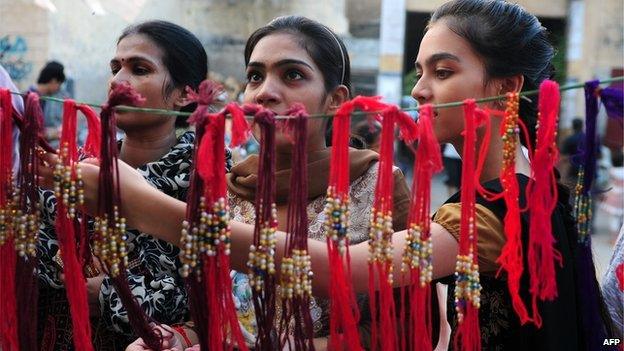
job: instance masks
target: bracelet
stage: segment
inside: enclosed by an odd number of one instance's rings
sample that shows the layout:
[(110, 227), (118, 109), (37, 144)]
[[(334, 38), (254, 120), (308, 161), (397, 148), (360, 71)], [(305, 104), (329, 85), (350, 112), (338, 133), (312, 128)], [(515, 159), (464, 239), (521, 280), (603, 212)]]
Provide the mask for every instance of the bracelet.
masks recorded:
[(193, 346), (191, 341), (186, 333), (186, 332), (183, 325), (178, 325), (176, 326), (171, 326), (172, 329), (182, 336), (186, 345), (184, 346), (185, 348)]

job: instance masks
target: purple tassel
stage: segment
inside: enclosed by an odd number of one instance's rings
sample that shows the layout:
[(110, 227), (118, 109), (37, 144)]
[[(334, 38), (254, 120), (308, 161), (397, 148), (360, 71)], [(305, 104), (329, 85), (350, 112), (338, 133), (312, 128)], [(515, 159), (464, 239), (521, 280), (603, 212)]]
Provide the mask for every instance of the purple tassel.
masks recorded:
[(611, 118), (618, 119), (621, 124), (624, 117), (624, 90), (615, 88), (603, 88), (600, 93), (601, 101), (606, 109), (607, 115)]
[[(578, 275), (576, 282), (579, 295), (579, 303), (584, 334), (585, 350), (602, 350), (602, 343), (606, 336), (605, 325), (600, 314), (601, 308), (601, 298), (596, 277), (596, 273), (591, 250), (591, 238), (588, 232), (584, 239), (579, 241), (577, 245), (576, 262)], [(582, 168), (584, 172), (583, 187), (581, 196), (591, 199), (591, 187), (595, 176), (597, 148), (596, 122), (598, 111), (598, 98), (597, 89), (600, 83), (596, 81), (585, 82), (586, 119), (586, 134), (583, 148), (581, 152)]]
[(586, 121), (585, 119), (586, 131), (585, 136), (584, 149), (582, 154), (583, 160), (584, 177), (583, 194), (589, 195), (596, 172), (596, 156), (598, 152), (598, 147), (596, 131), (596, 123), (598, 111), (598, 106), (597, 91), (599, 84), (599, 80), (596, 80), (585, 83)]

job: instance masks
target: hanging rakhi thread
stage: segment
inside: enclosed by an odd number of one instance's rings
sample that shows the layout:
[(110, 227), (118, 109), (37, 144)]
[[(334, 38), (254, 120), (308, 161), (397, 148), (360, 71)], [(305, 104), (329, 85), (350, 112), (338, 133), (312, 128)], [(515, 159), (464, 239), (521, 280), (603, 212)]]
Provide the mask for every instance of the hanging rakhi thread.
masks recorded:
[(551, 216), (558, 203), (558, 190), (555, 172), (555, 165), (558, 161), (558, 151), (556, 142), (560, 96), (557, 83), (546, 79), (540, 86), (536, 145), (532, 163), (532, 178), (527, 188), (528, 206), (530, 210), (528, 257), (528, 267), (530, 275), (530, 292), (532, 299), (533, 319), (537, 327), (541, 326), (541, 318), (538, 311), (537, 300), (550, 301), (557, 297), (557, 284), (555, 270), (555, 263), (562, 264), (562, 258), (560, 254), (554, 247), (555, 241), (552, 231)]
[[(431, 183), (433, 174), (443, 170), (440, 148), (433, 130), (433, 110), (431, 104), (426, 104), (421, 107), (417, 123), (418, 146), (415, 152), (414, 174), (411, 197), (406, 240), (402, 261), (402, 272), (409, 272), (410, 279), (409, 292), (410, 305), (406, 307), (402, 298), (402, 321), (407, 308), (410, 309), (408, 325), (401, 340), (403, 350), (432, 350), (431, 336), (432, 332), (430, 298), (430, 284), (432, 280), (433, 270), (432, 257), (433, 249), (430, 228)], [(407, 346), (404, 344), (407, 337)]]
[(350, 215), (349, 208), (350, 203), (349, 194), (349, 154), (350, 124), (351, 114), (355, 108), (367, 111), (380, 110), (386, 106), (376, 97), (365, 97), (359, 96), (341, 105), (333, 118), (332, 135), (332, 143), (329, 181), (324, 212), (326, 217), (325, 226), (327, 238), (328, 255), (330, 264), (330, 343), (334, 349), (345, 348), (349, 350), (361, 350), (361, 345), (357, 326), (359, 319), (359, 312), (351, 281), (351, 275), (348, 228)]
[(19, 147), (20, 154), (20, 164), (14, 198), (16, 212), (14, 226), (15, 244), (18, 255), (16, 274), (19, 278), (16, 283), (16, 293), (19, 340), (21, 350), (34, 351), (38, 349), (36, 338), (31, 337), (37, 333), (37, 315), (38, 297), (36, 245), (38, 241), (38, 234), (40, 214), (40, 206), (38, 188), (39, 162), (37, 158), (38, 138), (42, 132), (43, 116), (37, 93), (28, 93), (26, 97), (25, 110), (23, 121), (25, 127), (21, 130)]
[(277, 241), (276, 234), (278, 224), (275, 197), (276, 186), (275, 179), (275, 143), (276, 123), (273, 112), (258, 105), (247, 105), (242, 108), (246, 114), (254, 115), (254, 124), (260, 128), (260, 143), (258, 173), (258, 180), (256, 190), (254, 239), (250, 247), (249, 258), (247, 265), (249, 269), (249, 282), (252, 289), (253, 300), (258, 331), (255, 350), (269, 351), (279, 348), (278, 341), (274, 336), (276, 332), (275, 322), (276, 302), (276, 276), (275, 253)]
[[(519, 117), (519, 93), (508, 93), (505, 111), (501, 115), (501, 111), (486, 109), (485, 113), (491, 116), (485, 120), (486, 130), (479, 153), (482, 157), (478, 158), (476, 175), (477, 180), (482, 173), (491, 136), (491, 117), (503, 117), (499, 130), (499, 135), (503, 142), (503, 163), (499, 177), (502, 189), (500, 193), (496, 194), (485, 188), (479, 182), (475, 182), (478, 192), (488, 201), (493, 202), (503, 198), (506, 209), (504, 220), (504, 229), (506, 237), (506, 242), (497, 261), (501, 265), (499, 273), (504, 269), (507, 273), (507, 283), (512, 301), (512, 305), (522, 324), (533, 321), (532, 320), (519, 293), (520, 287), (520, 280), (524, 269), (523, 250), (521, 239), (520, 205), (519, 188), (515, 165), (520, 131), (520, 126), (525, 132), (525, 136), (529, 136)], [(532, 150), (529, 146), (529, 154), (532, 154)]]
[(582, 325), (586, 335), (584, 342), (585, 348), (589, 350), (598, 349), (604, 339), (609, 337), (604, 327), (605, 323), (599, 309), (594, 307), (600, 299), (600, 290), (595, 283), (596, 273), (592, 256), (591, 236), (592, 218), (592, 187), (596, 172), (598, 149), (597, 127), (599, 87), (598, 81), (590, 81), (585, 83), (585, 106), (586, 110), (585, 129), (585, 139), (581, 144), (580, 157), (581, 161), (575, 194), (575, 200), (574, 215), (577, 221), (578, 241), (575, 258), (577, 270), (576, 288), (579, 293), (578, 299), (582, 318)]
[[(411, 117), (394, 106), (387, 105), (381, 115), (382, 130), (379, 165), (374, 204), (371, 214), (369, 237), (369, 295), (373, 320), (372, 349), (393, 350), (398, 348), (396, 316), (396, 309), (393, 294), (393, 258), (392, 237), (394, 233), (393, 224), (393, 201), (394, 183), (393, 158), (395, 122), (400, 126), (400, 137), (409, 144), (417, 138), (417, 127)], [(375, 285), (375, 277), (378, 281), (378, 289)]]
[(592, 214), (592, 187), (596, 171), (596, 156), (598, 152), (596, 128), (598, 109), (598, 101), (597, 94), (598, 84), (596, 81), (586, 82), (585, 89), (585, 107), (586, 111), (585, 130), (585, 140), (582, 141), (580, 152), (575, 159), (580, 163), (577, 178), (575, 189), (574, 217), (576, 217), (579, 242), (587, 244), (591, 232)]
[[(198, 107), (189, 119), (189, 123), (195, 125), (196, 132), (195, 171), (191, 177), (186, 218), (182, 225), (182, 234), (181, 241), (183, 249), (180, 254), (182, 265), (181, 274), (186, 280), (189, 290), (189, 297), (200, 340), (200, 348), (210, 350), (231, 350), (235, 347), (241, 350), (247, 350), (237, 318), (231, 288), (229, 257), (230, 253), (230, 215), (226, 195), (225, 170), (225, 115), (230, 114), (240, 122), (240, 118), (244, 118), (244, 112), (235, 104), (228, 104), (222, 111), (212, 114), (208, 113), (208, 107), (220, 89), (214, 82), (205, 81), (200, 84), (198, 94), (187, 89), (189, 98), (198, 103)], [(237, 142), (244, 143), (244, 138), (237, 132)]]
[(12, 136), (13, 132), (13, 110), (12, 99), (9, 89), (0, 88), (0, 304), (3, 316), (0, 322), (0, 345), (2, 350), (12, 351), (20, 349), (17, 325), (17, 311), (15, 287), (17, 255), (15, 250), (14, 221), (14, 204), (12, 200), (13, 187), (12, 162), (12, 156), (14, 148)]
[(57, 202), (57, 213), (55, 227), (59, 242), (59, 248), (63, 263), (63, 269), (65, 276), (66, 293), (70, 306), (72, 321), (74, 344), (77, 349), (92, 350), (91, 339), (91, 334), (85, 277), (83, 273), (83, 262), (79, 259), (77, 243), (88, 243), (85, 227), (80, 224), (85, 222), (84, 218), (80, 221), (79, 211), (84, 203), (84, 194), (83, 183), (80, 170), (77, 166), (78, 161), (77, 134), (77, 110), (76, 103), (72, 100), (64, 100), (62, 130), (58, 154), (58, 161), (53, 170), (54, 191)]
[(313, 340), (314, 336), (310, 305), (312, 294), (312, 279), (311, 258), (307, 251), (308, 229), (307, 204), (308, 188), (307, 153), (307, 125), (308, 117), (303, 105), (295, 104), (285, 113), (295, 118), (288, 120), (285, 124), (286, 129), (291, 131), (293, 142), (289, 202), (287, 218), (287, 230), (288, 236), (282, 261), (280, 278), (282, 311), (279, 330), (282, 348), (286, 347), (290, 350), (314, 350)]
[(130, 324), (137, 335), (152, 349), (161, 350), (161, 335), (150, 325), (148, 317), (133, 295), (128, 284), (126, 271), (128, 256), (127, 248), (126, 219), (122, 216), (121, 197), (118, 180), (119, 172), (117, 159), (119, 152), (116, 137), (115, 106), (120, 105), (138, 106), (146, 100), (137, 94), (129, 83), (125, 83), (113, 84), (107, 102), (102, 107), (100, 116), (102, 128), (100, 154), (100, 169), (98, 181), (98, 214), (95, 218), (93, 240), (93, 254), (98, 257), (106, 270), (126, 310)]
[(476, 105), (474, 100), (465, 100), (464, 105), (464, 111), (465, 129), (463, 133), (464, 141), (462, 160), (462, 184), (460, 196), (461, 202), (460, 236), (459, 247), (455, 272), (455, 306), (459, 327), (454, 341), (456, 350), (476, 351), (481, 349), (479, 322), (480, 295), (481, 289), (478, 261), (476, 214), (475, 206), (476, 198), (475, 160), (476, 144), (476, 130), (478, 123), (476, 111)]

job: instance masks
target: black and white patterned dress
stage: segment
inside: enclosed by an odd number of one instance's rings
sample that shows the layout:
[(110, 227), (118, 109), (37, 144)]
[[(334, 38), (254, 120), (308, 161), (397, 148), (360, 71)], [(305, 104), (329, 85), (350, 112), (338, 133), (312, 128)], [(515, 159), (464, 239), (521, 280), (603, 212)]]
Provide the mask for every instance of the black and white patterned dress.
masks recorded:
[[(179, 249), (171, 244), (135, 230), (127, 230), (129, 265), (127, 275), (130, 289), (148, 316), (157, 322), (169, 324), (182, 322), (188, 319), (188, 309), (187, 296), (182, 278), (177, 274), (181, 264), (178, 259)], [(60, 336), (64, 333), (71, 333), (71, 321), (68, 308), (64, 309), (70, 321), (62, 321), (63, 313), (59, 313), (59, 308), (50, 304), (66, 303), (64, 287), (58, 278), (61, 269), (52, 261), (59, 248), (54, 227), (56, 200), (51, 190), (41, 192), (44, 206), (38, 252), (40, 260), (39, 273), (42, 296), (40, 300), (40, 340), (51, 349), (64, 349), (61, 338), (69, 342), (68, 348), (72, 348), (71, 337)], [(141, 166), (137, 169), (151, 185), (170, 196), (185, 201), (189, 185), (195, 136), (193, 132), (186, 132), (179, 137), (175, 146), (159, 160)], [(126, 311), (108, 276), (103, 281), (99, 296), (101, 315), (97, 325), (93, 325), (94, 343), (97, 349), (123, 349), (128, 342), (136, 338), (130, 326)], [(229, 150), (226, 150), (226, 167), (229, 171), (231, 159)]]

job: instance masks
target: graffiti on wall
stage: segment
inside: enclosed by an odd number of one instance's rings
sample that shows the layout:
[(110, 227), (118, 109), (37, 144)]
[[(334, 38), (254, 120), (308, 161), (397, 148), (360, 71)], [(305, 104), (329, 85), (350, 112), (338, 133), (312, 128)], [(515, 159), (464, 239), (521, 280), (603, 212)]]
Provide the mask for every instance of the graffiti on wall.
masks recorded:
[(0, 37), (0, 63), (7, 71), (13, 80), (18, 82), (26, 78), (31, 73), (33, 66), (26, 58), (28, 51), (27, 41), (21, 36), (7, 36)]

